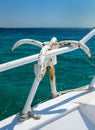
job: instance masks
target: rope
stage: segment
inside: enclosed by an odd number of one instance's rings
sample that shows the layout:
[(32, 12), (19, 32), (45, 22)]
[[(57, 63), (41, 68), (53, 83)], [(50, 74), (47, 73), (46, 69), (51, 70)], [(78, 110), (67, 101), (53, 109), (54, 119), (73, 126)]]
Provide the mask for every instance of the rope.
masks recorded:
[(74, 89), (65, 90), (60, 92), (62, 94), (68, 93), (69, 92), (80, 91), (84, 91), (90, 89), (89, 85), (85, 85), (87, 86), (84, 86)]
[(95, 67), (95, 64), (88, 59), (84, 56), (83, 56), (81, 52), (80, 53), (82, 58), (86, 61), (91, 65)]

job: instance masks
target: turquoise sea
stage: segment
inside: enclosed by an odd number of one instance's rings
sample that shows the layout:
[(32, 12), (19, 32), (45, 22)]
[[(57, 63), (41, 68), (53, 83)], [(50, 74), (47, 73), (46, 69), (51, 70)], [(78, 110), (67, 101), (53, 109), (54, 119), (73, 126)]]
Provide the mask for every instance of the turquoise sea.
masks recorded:
[[(48, 41), (53, 37), (57, 37), (58, 41), (67, 40), (79, 40), (85, 36), (92, 29), (80, 28), (13, 28), (1, 28), (0, 31), (0, 64), (17, 59), (35, 54), (40, 52), (40, 48), (30, 45), (25, 45), (21, 46), (13, 52), (11, 50), (12, 47), (15, 42), (21, 39), (26, 38), (30, 38), (38, 40), (44, 42), (44, 41)], [(31, 63), (27, 65), (26, 65), (0, 73), (0, 120), (2, 120), (5, 118), (22, 110), (28, 94), (33, 82), (35, 75), (34, 77), (34, 72), (33, 67), (36, 62), (35, 63)], [(89, 47), (92, 53), (93, 56), (90, 60), (85, 53), (81, 50), (80, 49), (70, 53), (64, 54), (58, 56), (58, 63), (59, 64), (55, 65), (56, 75), (57, 87), (58, 91), (74, 88), (80, 87), (80, 86), (88, 84), (91, 80), (95, 73), (95, 37), (92, 38), (92, 39), (87, 42), (87, 44)], [(49, 73), (48, 71), (46, 75), (40, 84), (39, 88), (38, 89), (34, 100), (32, 106), (36, 105), (38, 103), (43, 102), (50, 99), (51, 97), (50, 92), (50, 88)]]

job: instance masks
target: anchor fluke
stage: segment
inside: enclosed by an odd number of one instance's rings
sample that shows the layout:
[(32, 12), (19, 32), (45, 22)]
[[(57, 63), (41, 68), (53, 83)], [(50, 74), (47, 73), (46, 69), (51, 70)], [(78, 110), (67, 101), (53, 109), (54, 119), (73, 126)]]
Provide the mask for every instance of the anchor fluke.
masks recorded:
[(13, 51), (20, 46), (24, 44), (31, 44), (37, 46), (41, 48), (43, 47), (43, 43), (39, 41), (31, 39), (23, 39), (18, 41), (13, 45), (12, 50)]
[(83, 50), (88, 56), (90, 59), (92, 56), (90, 49), (87, 47), (88, 46), (83, 43), (84, 42), (71, 40), (65, 40), (67, 41), (63, 41), (59, 42), (59, 47), (66, 46), (72, 46), (76, 48), (77, 47)]
[(90, 49), (84, 44), (80, 42), (79, 43), (79, 47), (87, 54), (90, 59), (92, 56)]

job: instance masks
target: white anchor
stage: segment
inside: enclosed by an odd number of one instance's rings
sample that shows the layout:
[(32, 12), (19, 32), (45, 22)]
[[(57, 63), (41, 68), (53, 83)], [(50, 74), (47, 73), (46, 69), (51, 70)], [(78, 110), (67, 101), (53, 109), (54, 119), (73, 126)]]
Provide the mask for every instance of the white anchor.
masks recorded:
[[(23, 39), (16, 42), (12, 48), (12, 52), (14, 50), (21, 45), (25, 44), (29, 44), (37, 46), (41, 48), (41, 50), (38, 57), (38, 65), (37, 63), (34, 67), (35, 79), (34, 81), (28, 97), (24, 107), (21, 113), (20, 114), (21, 119), (25, 120), (26, 119), (29, 117), (33, 117), (34, 119), (38, 119), (41, 117), (38, 115), (34, 114), (30, 107), (35, 95), (37, 89), (39, 85), (39, 84), (45, 75), (47, 68), (49, 68), (50, 72), (50, 77), (51, 89), (51, 93), (53, 98), (57, 96), (61, 95), (61, 92), (57, 92), (56, 87), (56, 83), (55, 72), (54, 65), (57, 64), (57, 58), (56, 54), (52, 56), (51, 55), (47, 57), (46, 56), (47, 52), (51, 50), (55, 50), (64, 46), (69, 46), (74, 48), (78, 48), (82, 49), (90, 58), (92, 56), (90, 51), (89, 49), (84, 43), (89, 40), (92, 36), (93, 31), (89, 37), (89, 34), (86, 36), (81, 40), (80, 41), (68, 40), (58, 42), (56, 37), (53, 37), (50, 41), (46, 42), (41, 42), (36, 40), (30, 39)], [(94, 32), (95, 34), (95, 29)]]

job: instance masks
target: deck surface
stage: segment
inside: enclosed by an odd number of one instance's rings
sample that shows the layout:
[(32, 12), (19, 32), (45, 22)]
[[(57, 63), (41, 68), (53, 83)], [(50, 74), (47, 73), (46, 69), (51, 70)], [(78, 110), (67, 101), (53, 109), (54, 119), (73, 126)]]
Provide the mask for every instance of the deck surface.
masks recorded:
[(60, 118), (67, 114), (73, 111), (73, 110), (77, 110), (77, 109), (80, 105), (81, 104), (88, 104), (95, 105), (95, 88), (94, 88), (87, 90), (75, 91), (64, 94), (54, 99), (52, 99), (41, 104), (37, 104), (39, 105), (35, 108), (34, 107), (34, 112), (41, 115), (41, 119), (39, 120), (35, 120), (31, 118), (23, 122), (20, 122), (19, 118), (19, 114), (14, 115), (8, 118), (1, 121), (0, 124), (0, 130), (36, 130), (40, 129), (43, 130), (41, 129), (45, 130), (43, 128), (50, 123), (56, 121), (54, 120), (62, 119)]

